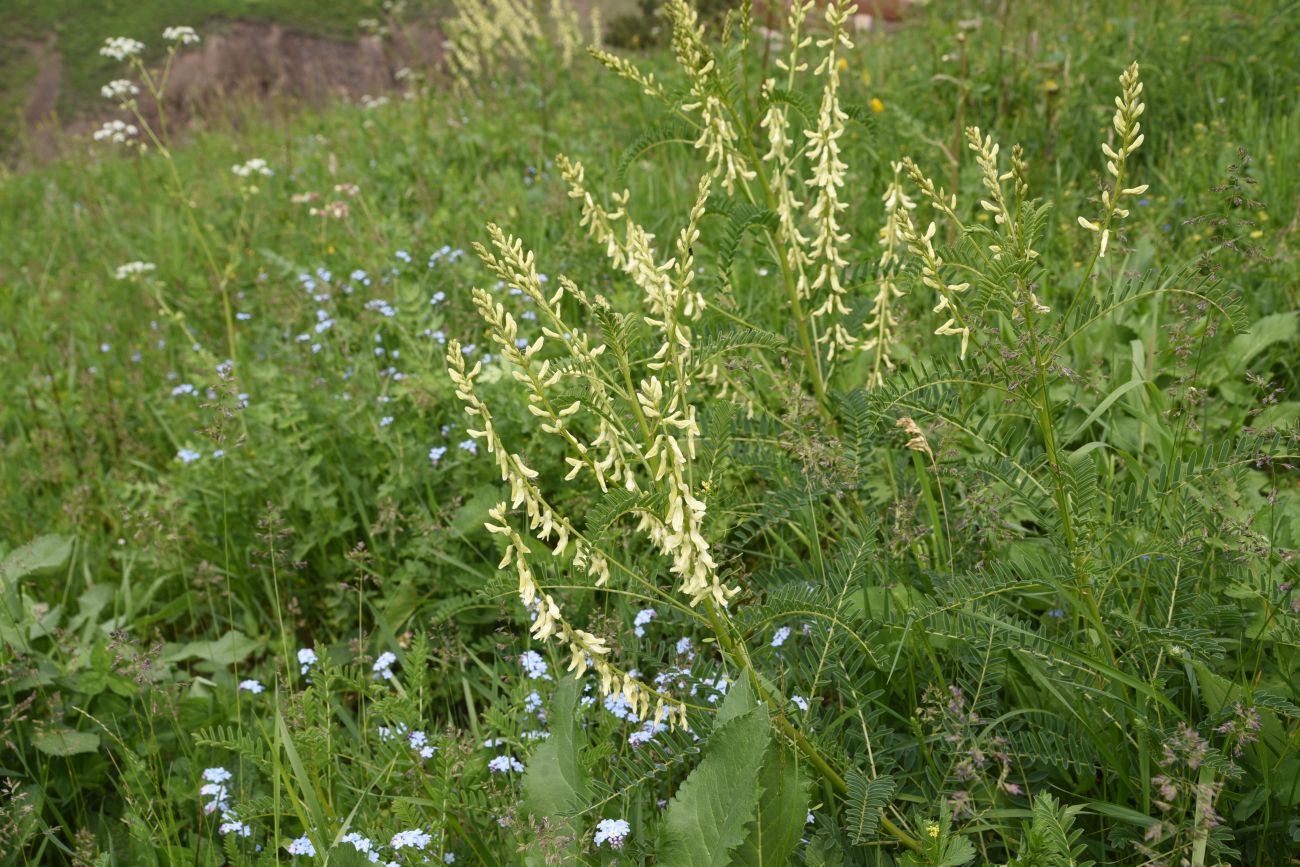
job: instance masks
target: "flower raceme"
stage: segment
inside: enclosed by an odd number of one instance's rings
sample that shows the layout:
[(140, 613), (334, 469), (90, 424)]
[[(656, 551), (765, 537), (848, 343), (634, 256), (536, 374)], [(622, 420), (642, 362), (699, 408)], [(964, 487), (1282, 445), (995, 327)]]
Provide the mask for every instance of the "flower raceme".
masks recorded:
[[(849, 174), (843, 144), (848, 116), (840, 100), (841, 73), (847, 66), (843, 53), (853, 47), (847, 29), (855, 7), (852, 0), (829, 2), (824, 15), (827, 35), (816, 40), (807, 33), (806, 20), (816, 5), (812, 0), (797, 0), (790, 4), (788, 23), (790, 35), (788, 55), (776, 61), (776, 75), (761, 82), (760, 127), (766, 131), (767, 149), (761, 156), (736, 125), (746, 112), (736, 105), (731, 79), (719, 70), (719, 59), (706, 43), (698, 15), (688, 0), (671, 0), (664, 5), (664, 15), (671, 22), (673, 53), (689, 84), (689, 93), (678, 105), (652, 75), (641, 73), (631, 62), (604, 51), (592, 51), (598, 61), (667, 107), (695, 128), (694, 147), (703, 153), (710, 175), (730, 197), (739, 196), (775, 213), (777, 226), (770, 233), (804, 352), (814, 367), (814, 391), (822, 393), (819, 356), (831, 365), (849, 354), (880, 346), (846, 326), (851, 315), (841, 274), (848, 263), (844, 253), (852, 239), (842, 221), (849, 204), (841, 195)], [(801, 75), (816, 77), (821, 93), (820, 108), (808, 128), (798, 128), (788, 107)], [(810, 74), (809, 46), (821, 54)], [(627, 199), (615, 198), (617, 216)], [(806, 177), (799, 171), (806, 162), (812, 169)]]
[[(513, 64), (550, 62), (543, 52), (543, 47), (550, 44), (563, 67), (570, 66), (579, 46), (585, 41), (575, 5), (561, 0), (550, 0), (543, 14), (530, 3), (519, 0), (453, 0), (452, 5), (456, 14), (446, 22), (446, 64), (458, 90), (469, 90), (501, 68)], [(589, 25), (594, 40), (600, 41), (599, 13), (593, 8)]]
[[(679, 590), (693, 607), (704, 601), (723, 607), (739, 589), (722, 584), (706, 533), (707, 505), (690, 480), (700, 431), (697, 419), (691, 321), (704, 305), (695, 289), (693, 247), (711, 188), (710, 175), (702, 180), (687, 224), (678, 235), (674, 257), (660, 262), (652, 237), (621, 209), (611, 212), (597, 206), (582, 186), (582, 167), (561, 157), (557, 161), (570, 183), (572, 197), (582, 202), (582, 220), (615, 267), (626, 272), (645, 294), (652, 346), (635, 365), (627, 351), (606, 352), (608, 347), (566, 318), (565, 307), (573, 304), (609, 322), (627, 321), (601, 296), (591, 297), (563, 275), (555, 279), (554, 290), (543, 284), (533, 253), (496, 226), (488, 226), (492, 246), (476, 245), (478, 256), (499, 279), (499, 286), (529, 299), (541, 334), (522, 338), (520, 323), (489, 290), (474, 289), (473, 302), (499, 352), (495, 363), (507, 368), (544, 434), (557, 438), (564, 447), (569, 483), (587, 474), (602, 492), (614, 487), (648, 495), (630, 508), (639, 532), (668, 560)], [(491, 410), (476, 388), (485, 362), (469, 363), (457, 340), (447, 345), (447, 366), (457, 394), (471, 418), (468, 434), (483, 444), (509, 489), (509, 499), (492, 508), (486, 528), (507, 542), (500, 567), (515, 569), (520, 600), (535, 615), (530, 630), (536, 641), (554, 641), (570, 653), (569, 669), (581, 675), (590, 667), (600, 678), (602, 695), (621, 694), (639, 716), (684, 723), (684, 705), (672, 696), (647, 687), (612, 664), (607, 641), (569, 622), (560, 600), (540, 583), (527, 534), (550, 548), (553, 557), (606, 588), (616, 572), (663, 599), (668, 591), (613, 559), (566, 515), (554, 508), (538, 483), (539, 473), (502, 441)], [(515, 527), (509, 511), (521, 511), (527, 531)]]
[(1096, 220), (1090, 220), (1083, 216), (1078, 217), (1079, 224), (1086, 229), (1099, 234), (1098, 258), (1104, 258), (1108, 245), (1113, 220), (1126, 218), (1130, 212), (1120, 206), (1120, 199), (1126, 196), (1141, 196), (1150, 186), (1145, 184), (1125, 188), (1128, 158), (1143, 144), (1145, 137), (1138, 119), (1145, 111), (1145, 105), (1141, 100), (1143, 85), (1139, 78), (1139, 65), (1134, 61), (1120, 77), (1121, 95), (1115, 98), (1116, 109), (1112, 121), (1114, 132), (1121, 145), (1117, 151), (1105, 142), (1100, 146), (1106, 158), (1106, 170), (1114, 179), (1112, 187), (1101, 192), (1102, 216)]
[(841, 155), (840, 140), (844, 134), (847, 117), (839, 102), (840, 73), (839, 50), (853, 48), (845, 27), (856, 5), (848, 0), (839, 0), (827, 6), (825, 19), (831, 34), (816, 44), (826, 52), (815, 73), (824, 77), (823, 95), (816, 128), (805, 133), (809, 139), (808, 159), (815, 167), (808, 186), (817, 192), (808, 215), (817, 228), (811, 245), (817, 273), (811, 284), (811, 290), (825, 289), (825, 301), (811, 313), (815, 321), (834, 315), (818, 340), (827, 346), (827, 360), (833, 361), (837, 353), (859, 348), (859, 341), (841, 324), (850, 312), (844, 303), (845, 291), (839, 276), (848, 264), (840, 251), (850, 238), (839, 222), (839, 215), (848, 208), (848, 203), (840, 200), (839, 191), (844, 185), (848, 167)]
[(885, 205), (886, 221), (880, 232), (881, 255), (879, 261), (880, 278), (878, 292), (874, 300), (869, 319), (865, 326), (867, 333), (863, 348), (872, 353), (872, 365), (867, 384), (871, 387), (883, 385), (885, 372), (893, 370), (894, 366), (890, 351), (897, 320), (893, 312), (893, 301), (904, 295), (897, 280), (901, 262), (899, 253), (905, 244), (902, 229), (904, 216), (916, 208), (916, 203), (906, 193), (901, 184), (902, 164), (896, 161), (891, 163), (892, 179), (882, 197)]
[(677, 61), (690, 78), (691, 84), (690, 102), (681, 106), (682, 112), (699, 115), (700, 135), (693, 145), (698, 149), (703, 150), (715, 176), (721, 177), (728, 194), (734, 192), (737, 180), (747, 181), (756, 178), (756, 172), (743, 155), (738, 146), (740, 138), (723, 98), (715, 59), (705, 41), (703, 25), (699, 24), (697, 10), (686, 0), (669, 0), (665, 7), (666, 14), (673, 24), (672, 44)]
[[(1024, 232), (1029, 208), (1026, 164), (1021, 147), (1013, 147), (1010, 168), (1003, 172), (999, 160), (1000, 146), (975, 126), (965, 130), (968, 148), (975, 154), (986, 196), (979, 201), (981, 209), (992, 216), (993, 231), (977, 230), (965, 224), (957, 214), (957, 200), (929, 179), (911, 158), (903, 158), (902, 167), (935, 212), (948, 219), (967, 238), (988, 238), (991, 242), (978, 249), (987, 262), (996, 262), (1006, 257), (1028, 264), (1039, 257)], [(1115, 135), (1121, 146), (1117, 150), (1103, 142), (1107, 171), (1114, 179), (1112, 186), (1101, 193), (1102, 215), (1097, 221), (1078, 216), (1079, 225), (1099, 235), (1095, 261), (1105, 257), (1114, 220), (1126, 218), (1130, 212), (1118, 205), (1123, 197), (1142, 195), (1149, 185), (1124, 186), (1128, 176), (1127, 158), (1145, 141), (1138, 118), (1145, 112), (1138, 63), (1131, 64), (1120, 77), (1121, 95), (1115, 98), (1116, 109), (1112, 122)], [(937, 226), (932, 220), (924, 231), (918, 229), (906, 207), (901, 212), (891, 213), (887, 219), (897, 222), (897, 234), (919, 262), (920, 282), (937, 293), (938, 300), (932, 312), (945, 314), (947, 318), (933, 333), (961, 337), (960, 358), (965, 359), (971, 339), (971, 325), (962, 298), (971, 283), (949, 283), (942, 277), (945, 264), (933, 244)], [(1027, 286), (1014, 301), (1022, 310), (1044, 315), (1052, 311)], [(877, 313), (871, 323), (876, 329), (883, 320)], [(1012, 181), (1012, 196), (1003, 185), (1008, 181)]]

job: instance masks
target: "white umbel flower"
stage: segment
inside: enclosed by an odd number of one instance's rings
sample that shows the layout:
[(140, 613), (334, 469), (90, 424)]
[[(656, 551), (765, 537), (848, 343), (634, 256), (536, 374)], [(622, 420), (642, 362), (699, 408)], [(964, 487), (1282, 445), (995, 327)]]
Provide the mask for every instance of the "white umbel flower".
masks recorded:
[(102, 124), (101, 128), (92, 134), (92, 138), (96, 141), (103, 141), (130, 146), (138, 143), (139, 128), (134, 125), (120, 120), (112, 120)]
[(121, 103), (125, 103), (139, 93), (138, 87), (130, 81), (125, 79), (116, 79), (101, 87), (101, 94), (104, 98)]
[(274, 172), (269, 166), (266, 160), (259, 158), (255, 158), (249, 160), (242, 164), (233, 165), (231, 168), (232, 173), (241, 178), (247, 178), (257, 175), (268, 177), (272, 176)]
[(186, 26), (169, 26), (163, 30), (163, 38), (169, 42), (185, 46), (196, 44), (200, 41), (200, 37), (192, 27)]
[(126, 280), (135, 279), (156, 270), (156, 266), (154, 263), (139, 261), (133, 261), (117, 267), (114, 277), (118, 280)]
[(144, 44), (136, 40), (126, 37), (109, 37), (100, 50), (100, 54), (115, 60), (122, 61), (139, 56), (144, 50)]

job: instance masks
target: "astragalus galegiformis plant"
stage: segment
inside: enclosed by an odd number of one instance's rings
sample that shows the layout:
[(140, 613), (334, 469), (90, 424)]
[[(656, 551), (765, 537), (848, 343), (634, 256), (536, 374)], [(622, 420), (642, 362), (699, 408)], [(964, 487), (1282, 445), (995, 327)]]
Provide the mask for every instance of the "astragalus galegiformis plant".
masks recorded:
[[(583, 28), (576, 5), (570, 0), (549, 0), (544, 9), (523, 0), (452, 0), (455, 16), (446, 20), (445, 63), (457, 89), (465, 91), (492, 79), (507, 70), (530, 66), (539, 69), (543, 63), (558, 63), (565, 68), (570, 66), (584, 42)], [(599, 41), (601, 29), (598, 7), (593, 6), (589, 24), (593, 39)]]
[[(849, 190), (844, 142), (851, 113), (839, 98), (850, 3), (831, 4), (814, 34), (811, 3), (792, 6), (784, 57), (752, 94), (749, 8), (731, 17), (716, 50), (685, 0), (666, 4), (684, 84), (675, 89), (603, 50), (596, 58), (668, 108), (673, 118), (630, 148), (626, 165), (662, 141), (692, 142), (704, 167), (670, 252), (635, 217), (631, 193), (595, 194), (578, 162), (556, 158), (583, 225), (629, 291), (607, 296), (560, 276), (552, 287), (523, 241), (494, 226), (479, 254), (497, 283), (473, 296), (504, 366), (469, 363), (461, 346), (449, 343), (448, 366), (473, 428), (509, 489), (486, 526), (505, 541), (501, 567), (513, 573), (536, 640), (557, 643), (578, 676), (594, 668), (601, 692), (655, 725), (711, 733), (697, 765), (688, 740), (592, 781), (570, 709), (577, 687), (558, 693), (556, 734), (525, 776), (528, 809), (578, 841), (583, 820), (604, 815), (595, 840), (627, 840), (630, 827), (609, 806), (664, 794), (663, 821), (637, 820), (630, 836), (657, 840), (656, 863), (784, 863), (800, 845), (808, 862), (1084, 864), (1118, 850), (1153, 864), (1166, 857), (1203, 865), (1233, 852), (1222, 811), (1289, 752), (1283, 665), (1254, 685), (1217, 666), (1226, 640), (1204, 625), (1242, 619), (1270, 640), (1289, 641), (1295, 626), (1273, 626), (1283, 562), (1257, 523), (1265, 512), (1231, 493), (1274, 483), (1262, 472), (1280, 447), (1268, 436), (1215, 444), (1156, 393), (1148, 404), (1121, 401), (1148, 376), (1108, 358), (1081, 375), (1090, 335), (1180, 303), (1205, 352), (1221, 327), (1241, 328), (1240, 310), (1224, 290), (1188, 271), (1128, 274), (1114, 267), (1127, 203), (1147, 191), (1135, 178), (1145, 108), (1136, 64), (1122, 73), (1096, 218), (1083, 217), (1086, 267), (1044, 256), (1050, 206), (1032, 198), (1029, 158), (973, 126), (964, 135), (980, 190), (977, 213), (908, 157), (892, 163), (882, 190)], [(620, 631), (592, 611), (658, 605), (707, 637), (690, 673), (675, 659), (631, 654)], [(923, 335), (954, 337), (947, 359), (903, 366), (892, 349), (904, 304), (934, 293)], [(540, 427), (531, 442), (498, 428), (479, 384), (506, 369)], [(731, 277), (742, 234), (751, 228), (781, 274), (778, 306)], [(855, 245), (844, 217), (851, 199), (884, 202), (878, 250)], [(737, 684), (717, 708), (695, 697), (700, 673)], [(516, 317), (500, 298), (524, 296), (532, 315)], [(873, 279), (860, 280), (854, 259), (876, 263)]]

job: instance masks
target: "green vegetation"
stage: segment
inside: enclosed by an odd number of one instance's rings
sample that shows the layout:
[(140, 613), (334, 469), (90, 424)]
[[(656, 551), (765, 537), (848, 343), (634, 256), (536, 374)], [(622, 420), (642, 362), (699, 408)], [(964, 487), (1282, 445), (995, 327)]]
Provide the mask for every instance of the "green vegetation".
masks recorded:
[[(791, 86), (775, 64), (789, 52), (731, 14), (696, 43), (684, 3), (666, 4), (673, 45), (626, 57), (663, 86), (660, 98), (584, 56), (563, 64), (563, 25), (547, 13), (513, 66), (483, 69), (465, 92), (441, 90), (422, 69), (388, 102), (279, 117), (239, 103), (177, 147), (141, 129), (145, 149), (91, 141), (71, 159), (0, 179), (0, 779), (0, 864), (159, 865), (383, 862), (882, 865), (1287, 864), (1300, 844), (1300, 488), (1297, 483), (1300, 92), (1295, 5), (1180, 2), (1046, 8), (931, 2), (893, 31), (859, 34), (823, 72), (824, 11)], [(838, 72), (841, 266), (844, 311), (817, 315), (831, 282), (800, 292), (827, 258), (790, 240), (790, 225), (817, 239), (818, 161), (803, 145), (825, 124), (828, 71)], [(202, 22), (170, 4), (69, 3), (22, 6), (31, 26), (102, 15), (104, 28), (78, 27), (76, 88), (93, 91), (124, 72), (97, 55), (101, 38)], [(706, 97), (733, 125), (734, 184), (696, 142)], [(850, 340), (879, 333), (881, 288), (891, 285), (890, 369), (875, 352), (817, 342), (839, 322)], [(790, 184), (767, 159), (773, 106), (791, 127)], [(1136, 60), (1143, 89), (1114, 121), (1121, 76)], [(312, 5), (313, 26), (348, 28), (349, 4)], [(1117, 204), (1106, 164), (1131, 121)], [(262, 4), (207, 5), (203, 17), (236, 18)], [(804, 203), (789, 216), (779, 206), (785, 187)], [(520, 592), (556, 603), (530, 612)]]

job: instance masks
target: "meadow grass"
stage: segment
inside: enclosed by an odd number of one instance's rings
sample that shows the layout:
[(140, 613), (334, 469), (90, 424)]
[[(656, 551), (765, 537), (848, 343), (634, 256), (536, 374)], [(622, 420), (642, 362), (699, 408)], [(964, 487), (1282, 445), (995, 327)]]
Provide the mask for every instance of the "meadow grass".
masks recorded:
[[(1008, 350), (964, 368), (909, 260), (892, 355), (900, 368), (871, 390), (863, 357), (836, 364), (818, 401), (761, 215), (715, 189), (694, 250), (708, 307), (694, 331), (695, 352), (712, 352), (733, 390), (706, 393), (694, 483), (707, 493), (718, 560), (742, 590), (721, 628), (683, 600), (632, 585), (602, 592), (575, 568), (534, 558), (545, 584), (611, 642), (620, 669), (656, 670), (689, 705), (690, 732), (650, 729), (627, 703), (561, 676), (569, 656), (529, 634), (499, 542), (483, 526), (503, 487), (446, 373), (447, 346), (487, 365), (477, 384), (501, 435), (540, 470), (547, 495), (636, 571), (671, 584), (663, 561), (614, 517), (650, 505), (564, 482), (564, 444), (540, 430), (486, 335), (470, 291), (498, 284), (472, 250), (494, 222), (535, 250), (552, 291), (563, 273), (626, 320), (564, 300), (564, 315), (612, 344), (625, 338), (629, 371), (656, 352), (641, 290), (586, 236), (556, 154), (581, 160), (598, 202), (622, 188), (665, 259), (689, 213), (705, 163), (649, 99), (587, 58), (564, 70), (547, 51), (456, 92), (421, 85), (383, 105), (273, 114), (257, 103), (231, 104), (165, 153), (89, 144), (68, 160), (5, 177), (0, 188), (0, 496), (6, 713), (0, 715), (8, 803), (0, 812), (5, 864), (206, 864), (367, 861), (356, 833), (397, 863), (453, 855), (458, 863), (689, 863), (688, 844), (744, 864), (754, 813), (699, 822), (737, 831), (734, 844), (682, 837), (680, 815), (714, 816), (700, 790), (740, 778), (800, 819), (783, 860), (812, 864), (1070, 863), (1286, 864), (1300, 836), (1295, 564), (1300, 508), (1294, 477), (1299, 90), (1293, 9), (1282, 3), (1237, 8), (1190, 2), (1048, 10), (1005, 5), (978, 18), (961, 4), (931, 3), (889, 33), (859, 34), (839, 73), (852, 120), (844, 136), (851, 323), (868, 319), (890, 162), (907, 155), (958, 198), (965, 223), (988, 227), (979, 168), (960, 137), (966, 123), (1023, 147), (1033, 194), (1044, 199), (1036, 294), (1062, 316), (1079, 290), (1107, 312), (1043, 371), (1022, 362), (1014, 318), (994, 322)], [(1096, 215), (1117, 79), (1133, 59), (1143, 65), (1146, 141), (1132, 168), (1148, 184), (1099, 268), (1077, 215)], [(754, 91), (783, 48), (730, 49)], [(665, 49), (634, 58), (676, 93), (689, 86)], [(496, 294), (527, 330), (542, 305), (501, 282)], [(940, 223), (941, 255), (962, 265), (964, 232)], [(1041, 384), (1048, 425), (1014, 399)], [(797, 769), (788, 779), (740, 757), (746, 750)], [(183, 22), (136, 3), (141, 28)], [(758, 136), (755, 105), (737, 99), (741, 127)], [(75, 80), (97, 91), (102, 57)], [(790, 105), (816, 121), (817, 92)], [(231, 172), (255, 157), (273, 174)]]

